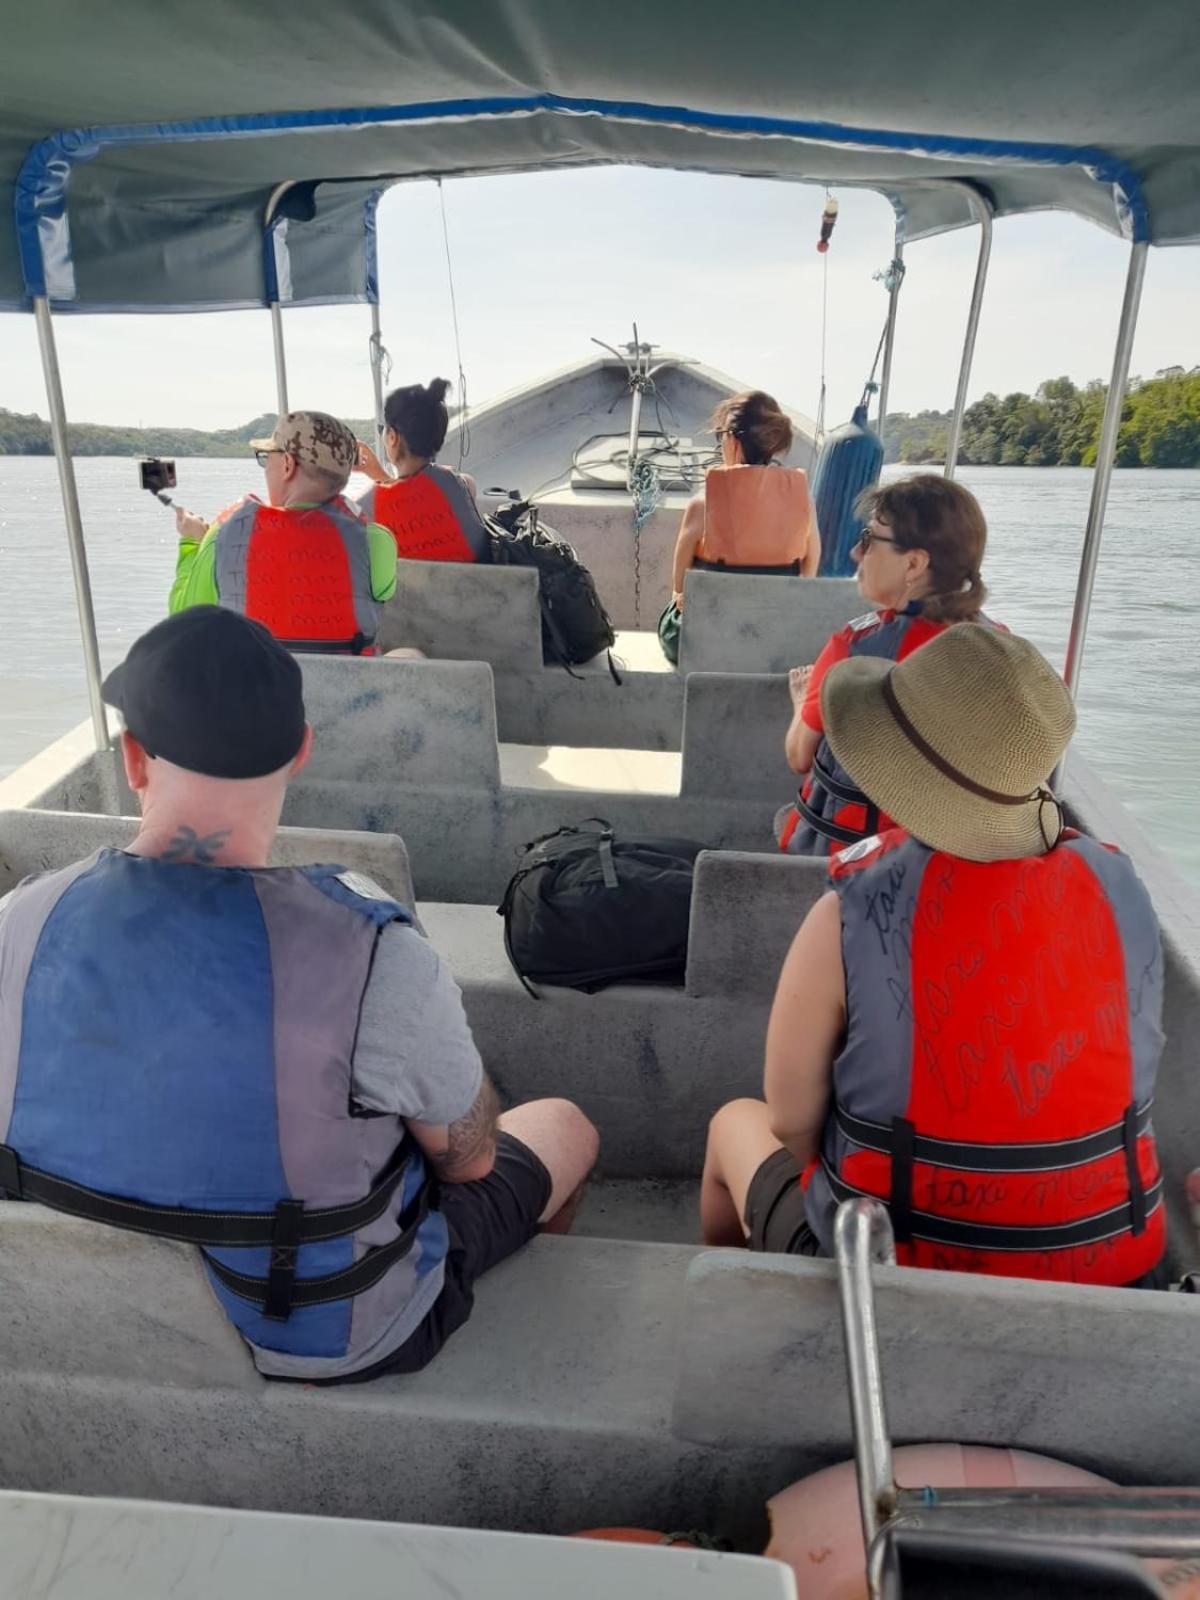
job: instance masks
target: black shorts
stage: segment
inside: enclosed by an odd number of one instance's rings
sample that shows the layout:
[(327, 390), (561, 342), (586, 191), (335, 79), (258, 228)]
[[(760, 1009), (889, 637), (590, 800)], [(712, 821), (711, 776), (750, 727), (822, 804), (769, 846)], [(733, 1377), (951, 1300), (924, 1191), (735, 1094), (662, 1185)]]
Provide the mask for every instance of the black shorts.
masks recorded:
[(800, 1184), (800, 1169), (793, 1155), (782, 1146), (760, 1164), (752, 1179), (747, 1192), (744, 1220), (749, 1233), (748, 1246), (755, 1251), (793, 1254), (812, 1257), (822, 1254), (820, 1243), (806, 1220), (803, 1193)]
[(389, 1374), (413, 1373), (428, 1365), (450, 1336), (470, 1317), (474, 1299), (473, 1289), (476, 1280), (531, 1240), (551, 1195), (552, 1181), (546, 1166), (532, 1149), (504, 1130), (498, 1134), (495, 1166), (487, 1178), (473, 1182), (441, 1185), (437, 1208), (447, 1222), (449, 1237), (443, 1289), (429, 1312), (401, 1347), (376, 1365), (331, 1382), (357, 1382)]

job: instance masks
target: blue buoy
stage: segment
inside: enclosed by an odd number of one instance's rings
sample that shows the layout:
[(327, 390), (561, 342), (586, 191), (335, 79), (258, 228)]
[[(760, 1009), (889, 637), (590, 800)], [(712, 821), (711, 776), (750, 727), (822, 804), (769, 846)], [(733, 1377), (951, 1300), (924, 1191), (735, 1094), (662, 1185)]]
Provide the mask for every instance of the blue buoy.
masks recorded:
[(822, 551), (819, 571), (822, 576), (849, 576), (855, 571), (849, 553), (859, 537), (860, 523), (854, 511), (855, 502), (862, 491), (878, 481), (884, 454), (883, 444), (878, 434), (867, 425), (867, 406), (861, 403), (855, 410), (851, 421), (828, 434), (821, 449), (813, 477), (813, 494), (822, 543)]

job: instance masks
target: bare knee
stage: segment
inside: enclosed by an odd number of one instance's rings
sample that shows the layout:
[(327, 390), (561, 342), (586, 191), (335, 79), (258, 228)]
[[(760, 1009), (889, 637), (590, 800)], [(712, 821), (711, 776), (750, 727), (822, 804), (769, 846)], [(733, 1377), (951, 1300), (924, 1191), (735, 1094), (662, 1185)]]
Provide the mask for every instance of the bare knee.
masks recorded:
[(709, 1122), (708, 1143), (710, 1148), (719, 1148), (732, 1139), (741, 1139), (748, 1134), (752, 1136), (767, 1127), (767, 1108), (762, 1100), (746, 1097), (727, 1102), (714, 1113)]
[(541, 1220), (551, 1218), (581, 1186), (596, 1163), (599, 1151), (599, 1135), (594, 1125), (574, 1103), (564, 1099), (548, 1098), (520, 1105), (502, 1114), (498, 1125), (535, 1152), (546, 1167), (551, 1179), (551, 1194)]

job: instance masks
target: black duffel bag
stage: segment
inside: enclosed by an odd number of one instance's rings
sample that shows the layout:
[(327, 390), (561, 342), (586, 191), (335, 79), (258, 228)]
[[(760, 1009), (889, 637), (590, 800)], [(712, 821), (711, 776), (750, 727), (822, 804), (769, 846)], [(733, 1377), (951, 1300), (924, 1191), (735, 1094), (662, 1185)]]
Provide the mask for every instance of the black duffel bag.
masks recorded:
[(583, 826), (562, 828), (529, 844), (497, 910), (504, 917), (506, 950), (512, 965), (531, 994), (530, 981), (589, 990), (624, 980), (684, 981), (692, 884), (696, 856), (704, 845), (677, 838), (619, 841), (603, 819), (588, 819)]

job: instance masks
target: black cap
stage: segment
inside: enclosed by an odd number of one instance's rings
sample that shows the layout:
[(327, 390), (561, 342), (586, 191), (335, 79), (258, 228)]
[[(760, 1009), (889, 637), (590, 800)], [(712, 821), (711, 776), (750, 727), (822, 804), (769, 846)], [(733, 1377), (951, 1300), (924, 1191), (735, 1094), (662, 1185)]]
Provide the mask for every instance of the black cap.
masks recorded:
[(168, 618), (134, 641), (126, 659), (103, 681), (103, 698), (122, 713), (127, 729), (149, 753), (187, 770), (222, 779), (248, 779), (275, 772), (289, 763), (301, 749), (305, 726), (301, 671), (293, 656), (260, 624), (219, 606), (196, 606)]

